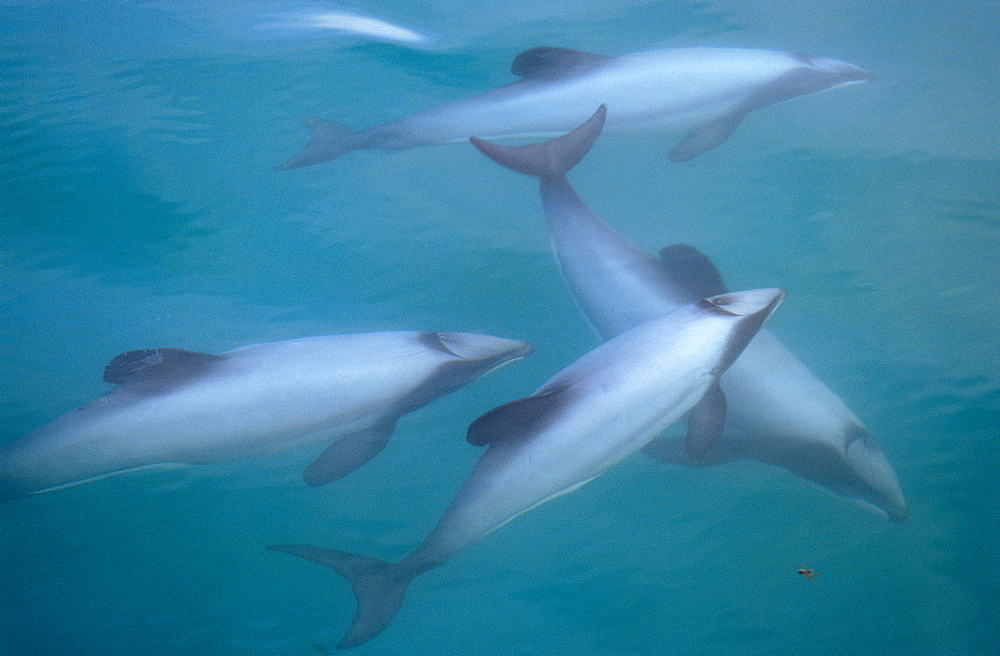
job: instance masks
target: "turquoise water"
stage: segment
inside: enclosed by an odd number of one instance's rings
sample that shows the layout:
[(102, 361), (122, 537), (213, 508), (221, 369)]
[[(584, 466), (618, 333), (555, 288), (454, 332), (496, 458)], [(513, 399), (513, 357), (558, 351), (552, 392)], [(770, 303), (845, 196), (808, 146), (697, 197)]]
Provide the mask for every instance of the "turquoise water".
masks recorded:
[[(912, 514), (901, 526), (781, 470), (747, 462), (701, 469), (666, 466), (636, 454), (577, 492), (535, 509), (414, 583), (401, 612), (381, 636), (354, 651), (366, 654), (1000, 654), (1000, 456), (1000, 281), (999, 9), (996, 2), (656, 2), (354, 3), (349, 6), (271, 2), (21, 2), (0, 0), (0, 443), (7, 443), (107, 390), (100, 371), (117, 352), (165, 345), (215, 353), (250, 343), (312, 335), (398, 329), (484, 332), (533, 342), (537, 352), (405, 417), (384, 454), (340, 483), (308, 490), (299, 476), (317, 449), (224, 465), (134, 473), (0, 505), (0, 654), (332, 654), (355, 610), (348, 584), (328, 569), (264, 549), (274, 543), (319, 544), (395, 560), (416, 546), (431, 529), (479, 454), (463, 440), (468, 422), (495, 405), (525, 395), (598, 342), (569, 297), (552, 261), (534, 183), (497, 167), (467, 145), (352, 153), (334, 162), (289, 172), (272, 170), (306, 142), (298, 116), (319, 114), (361, 128), (510, 82), (509, 61), (524, 48), (544, 44), (617, 54), (656, 47), (697, 45), (772, 48), (836, 57), (876, 72), (876, 81), (795, 100), (754, 113), (723, 146), (680, 166), (665, 159), (678, 135), (604, 138), (570, 177), (581, 196), (628, 237), (650, 251), (683, 240), (711, 255), (733, 289), (780, 285), (790, 293), (769, 326), (871, 428), (896, 471)], [(427, 36), (386, 39), (305, 29), (293, 17), (317, 9), (355, 10)], [(820, 578), (805, 582), (797, 568), (814, 567)]]

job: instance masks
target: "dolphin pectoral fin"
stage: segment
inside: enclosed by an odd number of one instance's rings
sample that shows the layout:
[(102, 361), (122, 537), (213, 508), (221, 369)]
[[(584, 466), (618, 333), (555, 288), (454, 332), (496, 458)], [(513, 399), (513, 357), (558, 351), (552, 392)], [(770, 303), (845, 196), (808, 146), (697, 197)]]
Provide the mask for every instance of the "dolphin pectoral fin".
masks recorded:
[(132, 390), (145, 391), (162, 391), (187, 382), (208, 371), (215, 364), (225, 359), (224, 356), (197, 352), (174, 348), (161, 348), (128, 351), (114, 357), (104, 369), (103, 381), (125, 386)]
[(688, 296), (687, 302), (694, 302), (700, 299), (725, 293), (726, 289), (720, 273), (709, 258), (697, 249), (687, 244), (671, 244), (659, 250), (660, 259), (659, 264), (670, 280), (675, 281), (684, 289)]
[(390, 423), (359, 432), (339, 439), (322, 452), (317, 459), (304, 470), (303, 479), (309, 486), (317, 487), (340, 479), (366, 463), (383, 450), (394, 430), (395, 422)]
[(717, 381), (708, 389), (703, 397), (689, 412), (687, 423), (688, 430), (685, 442), (685, 448), (689, 456), (697, 458), (703, 456), (716, 442), (722, 433), (725, 423), (727, 405), (725, 395)]
[(401, 606), (408, 586), (414, 577), (427, 570), (404, 570), (391, 563), (365, 556), (310, 545), (273, 545), (270, 549), (298, 556), (330, 567), (352, 583), (357, 605), (355, 618), (346, 635), (336, 647), (343, 649), (355, 647), (377, 636), (391, 621)]
[(357, 142), (348, 138), (355, 132), (344, 124), (316, 117), (302, 117), (302, 121), (311, 129), (311, 139), (305, 148), (282, 165), (277, 166), (276, 170), (288, 170), (328, 161), (339, 157), (357, 148)]
[(716, 147), (729, 137), (742, 121), (748, 113), (742, 106), (692, 130), (687, 136), (669, 152), (668, 157), (672, 162), (683, 162), (702, 154)]
[(515, 75), (528, 79), (550, 80), (581, 73), (592, 69), (612, 58), (608, 56), (576, 50), (545, 46), (529, 48), (516, 56), (511, 65), (511, 72)]
[(517, 172), (545, 179), (563, 178), (589, 151), (602, 131), (606, 116), (606, 105), (600, 105), (593, 115), (585, 122), (569, 133), (542, 143), (519, 146), (502, 146), (474, 137), (470, 137), (470, 142), (486, 155), (498, 163)]
[(562, 386), (497, 406), (472, 422), (467, 433), (467, 441), (474, 446), (482, 446), (505, 440), (522, 439), (529, 437), (546, 425), (546, 416), (550, 416), (564, 403), (567, 387)]

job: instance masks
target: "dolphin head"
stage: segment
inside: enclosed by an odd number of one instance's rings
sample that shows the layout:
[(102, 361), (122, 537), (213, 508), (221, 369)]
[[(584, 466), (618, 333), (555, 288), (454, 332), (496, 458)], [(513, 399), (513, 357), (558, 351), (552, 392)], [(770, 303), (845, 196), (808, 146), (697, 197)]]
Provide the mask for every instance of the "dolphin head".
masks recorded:
[(908, 518), (908, 508), (901, 491), (895, 472), (880, 448), (866, 429), (860, 426), (850, 427), (845, 452), (847, 464), (855, 476), (854, 484), (845, 489), (837, 490), (869, 504), (895, 522), (902, 523)]
[(531, 343), (481, 334), (453, 332), (425, 333), (425, 343), (434, 344), (436, 348), (443, 350), (465, 361), (478, 361), (488, 366), (484, 373), (510, 362), (524, 357), (532, 353), (533, 349)]
[(426, 348), (440, 352), (448, 356), (419, 387), (398, 403), (397, 412), (404, 414), (424, 405), (431, 400), (449, 393), (482, 376), (504, 365), (529, 355), (533, 350), (531, 343), (474, 333), (444, 332), (426, 332), (418, 334), (417, 339)]
[(836, 86), (846, 84), (870, 81), (876, 77), (871, 72), (843, 61), (825, 57), (818, 57), (797, 53), (795, 57), (812, 68), (825, 74), (831, 79), (837, 79), (841, 80)]
[(777, 288), (763, 288), (736, 292), (728, 292), (703, 299), (696, 305), (703, 310), (724, 315), (740, 317), (739, 321), (729, 340), (725, 351), (720, 359), (717, 369), (720, 373), (728, 369), (787, 295), (784, 290)]
[(790, 90), (794, 89), (796, 95), (804, 95), (851, 84), (855, 84), (873, 80), (876, 76), (869, 71), (843, 61), (825, 57), (816, 57), (801, 53), (793, 53), (792, 56), (802, 65), (784, 76), (783, 82)]
[(418, 332), (416, 339), (426, 348), (443, 353), (447, 356), (422, 384), (398, 403), (396, 410), (401, 415), (416, 409), (434, 399), (454, 391), (468, 383), (508, 363), (522, 358), (534, 351), (531, 343), (474, 333), (446, 332)]
[[(851, 84), (865, 82), (875, 78), (872, 73), (843, 61), (822, 57), (815, 57), (801, 53), (788, 53), (792, 60), (787, 71), (760, 87), (743, 102), (739, 116), (740, 121), (749, 111), (797, 97), (815, 93)], [(736, 122), (729, 130), (735, 129)]]
[(777, 306), (788, 295), (784, 290), (776, 288), (762, 288), (735, 292), (718, 294), (704, 299), (700, 304), (704, 308), (711, 309), (723, 314), (744, 317), (757, 316), (761, 325), (766, 321)]

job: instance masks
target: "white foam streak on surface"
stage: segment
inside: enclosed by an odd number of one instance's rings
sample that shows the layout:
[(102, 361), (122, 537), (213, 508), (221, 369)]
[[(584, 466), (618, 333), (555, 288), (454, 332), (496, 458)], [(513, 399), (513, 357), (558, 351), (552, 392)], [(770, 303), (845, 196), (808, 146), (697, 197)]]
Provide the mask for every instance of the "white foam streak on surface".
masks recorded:
[(304, 36), (322, 36), (327, 33), (360, 37), (366, 39), (393, 43), (410, 46), (427, 46), (436, 41), (433, 37), (397, 23), (374, 16), (343, 10), (314, 9), (268, 15), (257, 26), (259, 30), (272, 33), (279, 36), (294, 38)]

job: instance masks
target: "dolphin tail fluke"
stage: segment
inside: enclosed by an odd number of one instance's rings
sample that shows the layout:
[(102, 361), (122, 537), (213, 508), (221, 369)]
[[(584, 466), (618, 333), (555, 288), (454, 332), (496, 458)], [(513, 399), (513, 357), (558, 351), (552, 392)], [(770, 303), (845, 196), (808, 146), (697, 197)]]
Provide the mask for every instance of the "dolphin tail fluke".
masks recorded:
[(343, 649), (355, 647), (377, 636), (391, 621), (401, 606), (410, 581), (421, 572), (401, 568), (397, 565), (369, 557), (310, 545), (273, 545), (270, 549), (299, 556), (332, 568), (352, 583), (357, 605), (355, 618), (345, 637), (336, 647)]
[(587, 121), (569, 133), (542, 143), (523, 146), (503, 146), (474, 137), (470, 139), (471, 143), (493, 160), (506, 167), (524, 174), (545, 179), (562, 178), (587, 154), (600, 134), (606, 118), (606, 107), (602, 104)]
[(356, 139), (350, 138), (356, 133), (346, 125), (337, 122), (315, 117), (302, 117), (303, 122), (311, 129), (311, 138), (309, 144), (301, 151), (283, 164), (276, 167), (277, 170), (288, 170), (325, 162), (339, 157), (357, 148), (358, 144)]

